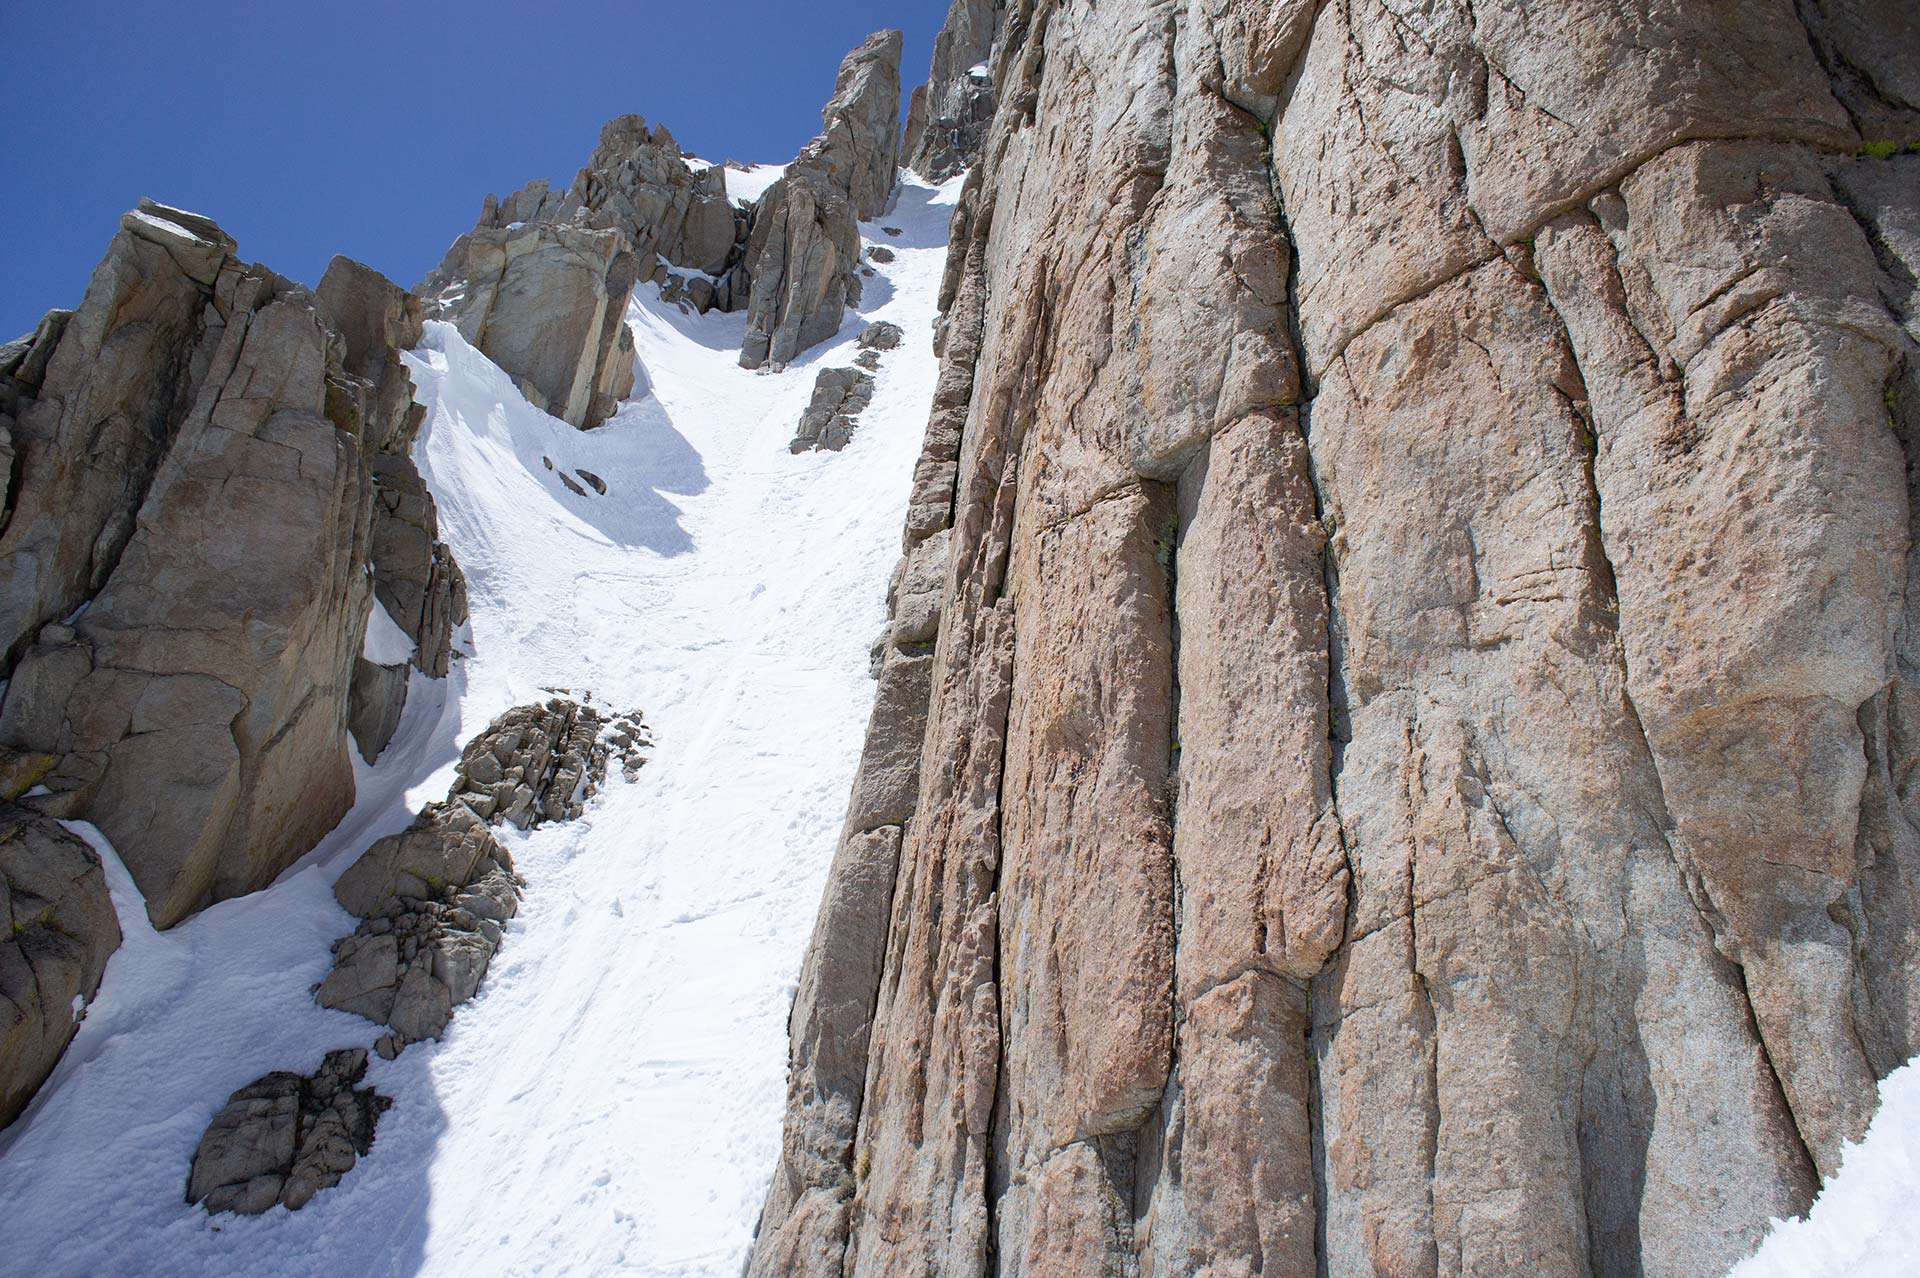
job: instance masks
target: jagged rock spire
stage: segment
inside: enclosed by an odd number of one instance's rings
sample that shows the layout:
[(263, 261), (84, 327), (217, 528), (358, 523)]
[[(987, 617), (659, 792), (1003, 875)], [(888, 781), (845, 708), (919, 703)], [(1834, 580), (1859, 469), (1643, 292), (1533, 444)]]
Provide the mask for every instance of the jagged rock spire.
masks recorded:
[(770, 187), (755, 210), (744, 264), (751, 280), (748, 325), (739, 362), (746, 368), (782, 367), (798, 354), (838, 332), (845, 308), (860, 299), (858, 219), (876, 217), (886, 208), (897, 176), (901, 32), (876, 32), (843, 60), (834, 95), (822, 112), (824, 132), (807, 145), (782, 179)]
[(974, 162), (993, 114), (995, 102), (991, 64), (994, 46), (1006, 13), (1006, 0), (953, 0), (945, 25), (936, 38), (928, 82), (913, 91), (901, 155), (903, 164), (930, 180), (945, 181)]

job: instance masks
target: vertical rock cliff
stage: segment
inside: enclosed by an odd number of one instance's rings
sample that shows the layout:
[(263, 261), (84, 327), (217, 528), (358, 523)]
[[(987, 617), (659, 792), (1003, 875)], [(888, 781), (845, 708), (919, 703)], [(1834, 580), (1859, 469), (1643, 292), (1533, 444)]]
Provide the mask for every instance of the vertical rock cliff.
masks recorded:
[[(865, 758), (795, 1005), (788, 1124), (751, 1271), (771, 1275), (1707, 1275), (1753, 1249), (1771, 1216), (1797, 1213), (1871, 1115), (1875, 1081), (1920, 1049), (1920, 810), (1906, 781), (1917, 761), (1913, 439), (1920, 422), (1920, 48), (1910, 7), (1894, 3), (1452, 3), (1020, 0), (953, 7), (935, 93), (992, 27), (981, 83), (994, 102), (953, 227), (937, 388)], [(933, 93), (917, 105), (910, 163), (966, 133)]]

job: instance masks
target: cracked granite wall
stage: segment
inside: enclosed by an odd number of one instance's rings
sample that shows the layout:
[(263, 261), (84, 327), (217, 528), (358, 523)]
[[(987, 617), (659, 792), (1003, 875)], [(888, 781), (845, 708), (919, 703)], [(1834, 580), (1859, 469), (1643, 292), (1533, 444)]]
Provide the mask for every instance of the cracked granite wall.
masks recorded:
[(1901, 3), (1442, 0), (1419, 8), (1356, 0), (1016, 0), (1002, 13), (989, 67), (997, 108), (956, 213), (941, 332), (943, 370), (908, 523), (909, 552), (938, 530), (948, 569), (924, 684), (884, 683), (866, 762), (914, 784), (880, 841), (851, 818), (796, 1004), (791, 1106), (753, 1272), (814, 1275), (1704, 1275), (1721, 1272), (1809, 1197), (1871, 1115), (1877, 1080), (1920, 1048), (1913, 447), (1920, 416), (1920, 17)]

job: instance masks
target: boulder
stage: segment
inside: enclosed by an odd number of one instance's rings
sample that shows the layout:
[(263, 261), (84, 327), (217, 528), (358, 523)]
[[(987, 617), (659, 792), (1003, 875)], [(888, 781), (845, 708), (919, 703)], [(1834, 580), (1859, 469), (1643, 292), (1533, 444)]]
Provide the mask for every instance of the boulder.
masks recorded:
[(850, 440), (857, 416), (871, 401), (875, 384), (869, 373), (853, 368), (823, 369), (817, 376), (811, 401), (804, 412), (795, 437), (790, 444), (790, 451), (796, 454), (805, 451), (841, 451)]
[(57, 823), (9, 803), (0, 803), (0, 1129), (18, 1117), (56, 1065), (99, 987), (107, 961), (120, 944), (122, 935), (99, 857), (87, 843)]
[(903, 331), (900, 326), (888, 321), (878, 321), (868, 325), (862, 332), (857, 340), (858, 346), (864, 350), (890, 350), (897, 349), (903, 339)]
[(321, 1005), (358, 1014), (392, 1029), (386, 1055), (409, 1043), (440, 1037), (457, 1006), (473, 997), (503, 936), (503, 925), (517, 913), (522, 887), (509, 855), (464, 802), (450, 801), (429, 806), (405, 833), (378, 841), (336, 884), (336, 897), (365, 921), (333, 946), (334, 966), (314, 995)]
[(495, 866), (511, 875), (512, 860), (488, 829), (488, 823), (463, 802), (449, 801), (428, 805), (405, 831), (378, 840), (347, 869), (335, 884), (335, 896), (345, 909), (362, 918), (374, 918), (405, 900), (429, 900), (450, 887), (458, 888), (481, 879)]
[(604, 782), (608, 762), (618, 757), (629, 779), (641, 765), (648, 738), (637, 712), (606, 716), (592, 706), (556, 697), (548, 702), (509, 709), (466, 746), (447, 800), (427, 806), (404, 832), (376, 841), (335, 883), (335, 897), (364, 922), (333, 945), (334, 966), (314, 994), (323, 1006), (356, 1013), (390, 1028), (376, 1046), (389, 1059), (410, 1043), (440, 1037), (457, 1007), (474, 996), (520, 902), (524, 884), (489, 825), (510, 820), (521, 828), (577, 816)]
[(336, 1185), (373, 1145), (378, 1121), (393, 1102), (370, 1088), (357, 1087), (367, 1071), (366, 1049), (330, 1051), (312, 1076), (277, 1070), (234, 1092), (204, 1132), (190, 1167), (185, 1200), (212, 1213), (260, 1214), (279, 1204), (296, 1211), (321, 1190)]
[(422, 286), (432, 316), (453, 321), (465, 338), (509, 374), (532, 404), (583, 430), (604, 422), (633, 390), (635, 374), (632, 338), (623, 320), (640, 265), (622, 230), (521, 219), (506, 222), (509, 213), (494, 210), (474, 230), (456, 242), (443, 263)]

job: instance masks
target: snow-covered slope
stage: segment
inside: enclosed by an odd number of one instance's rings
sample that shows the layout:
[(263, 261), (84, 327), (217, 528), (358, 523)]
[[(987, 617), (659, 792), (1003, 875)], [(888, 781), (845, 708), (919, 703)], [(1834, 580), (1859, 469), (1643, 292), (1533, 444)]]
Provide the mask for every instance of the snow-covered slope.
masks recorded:
[[(644, 286), (628, 318), (653, 392), (589, 435), (537, 412), (448, 325), (433, 325), (411, 364), (429, 416), (418, 455), (472, 593), (468, 654), (444, 685), (416, 677), (400, 734), (375, 768), (360, 770), (361, 801), (330, 839), (268, 891), (213, 907), (164, 935), (152, 932), (132, 883), (99, 837), (127, 936), (77, 1040), (32, 1109), (0, 1139), (0, 1252), (13, 1272), (47, 1275), (736, 1275), (778, 1145), (788, 1004), (871, 704), (866, 647), (877, 632), (936, 371), (928, 340), (956, 183), (937, 189), (907, 181), (886, 224), (862, 232), (896, 250), (839, 336), (775, 377), (737, 368), (743, 317), (683, 315)], [(328, 1048), (372, 1043), (373, 1025), (311, 1003), (332, 940), (354, 926), (330, 895), (331, 882), (374, 837), (403, 827), (415, 806), (444, 794), (460, 744), (496, 713), (555, 688), (574, 689), (615, 710), (642, 709), (657, 745), (634, 783), (615, 781), (579, 822), (506, 837), (530, 888), (479, 998), (459, 1011), (447, 1038), (373, 1065), (368, 1082), (396, 1100), (367, 1159), (302, 1212), (213, 1219), (182, 1201), (188, 1162), (205, 1123), (232, 1090), (273, 1068), (311, 1070)], [(859, 327), (877, 317), (901, 323), (909, 338), (882, 363), (874, 402), (845, 453), (790, 455), (786, 449), (819, 365), (847, 363)], [(570, 493), (545, 461), (603, 479), (607, 495)]]

